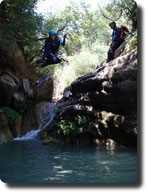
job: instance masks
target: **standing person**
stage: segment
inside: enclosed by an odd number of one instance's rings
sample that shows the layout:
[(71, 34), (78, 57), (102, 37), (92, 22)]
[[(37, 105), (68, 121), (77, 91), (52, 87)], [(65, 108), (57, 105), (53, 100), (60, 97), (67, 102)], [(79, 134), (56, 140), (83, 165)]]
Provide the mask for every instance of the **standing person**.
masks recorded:
[(117, 24), (113, 21), (109, 23), (110, 28), (113, 29), (112, 38), (112, 42), (110, 43), (110, 47), (108, 51), (108, 57), (107, 62), (109, 62), (113, 60), (114, 58), (115, 52), (123, 42), (125, 37), (122, 36), (122, 39), (121, 36), (121, 28), (117, 28), (116, 25)]
[(57, 64), (61, 62), (62, 60), (59, 58), (58, 53), (60, 45), (66, 46), (65, 45), (66, 34), (64, 35), (63, 42), (62, 40), (58, 38), (57, 33), (55, 30), (50, 30), (49, 33), (49, 38), (47, 38), (45, 46), (45, 51), (43, 56), (39, 61), (38, 59), (37, 63), (43, 63), (41, 67), (44, 67), (51, 64)]

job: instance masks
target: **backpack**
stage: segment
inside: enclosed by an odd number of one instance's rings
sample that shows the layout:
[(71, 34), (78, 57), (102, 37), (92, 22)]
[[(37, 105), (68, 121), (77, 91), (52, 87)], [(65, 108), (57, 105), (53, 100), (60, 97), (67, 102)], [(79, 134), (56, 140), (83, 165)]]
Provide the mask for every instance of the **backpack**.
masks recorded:
[(127, 32), (128, 34), (129, 32), (129, 31), (127, 27), (123, 25), (121, 25), (120, 28), (121, 32), (120, 37), (121, 40), (124, 40)]

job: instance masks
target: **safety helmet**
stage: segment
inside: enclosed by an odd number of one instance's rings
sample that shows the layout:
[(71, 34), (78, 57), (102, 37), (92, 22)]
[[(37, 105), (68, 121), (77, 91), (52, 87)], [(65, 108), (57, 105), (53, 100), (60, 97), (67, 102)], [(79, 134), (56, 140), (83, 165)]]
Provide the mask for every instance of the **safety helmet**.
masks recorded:
[(49, 35), (57, 35), (57, 32), (54, 30), (50, 30), (49, 33)]
[(113, 24), (117, 25), (116, 24), (116, 22), (115, 21), (111, 21), (109, 24), (109, 26)]

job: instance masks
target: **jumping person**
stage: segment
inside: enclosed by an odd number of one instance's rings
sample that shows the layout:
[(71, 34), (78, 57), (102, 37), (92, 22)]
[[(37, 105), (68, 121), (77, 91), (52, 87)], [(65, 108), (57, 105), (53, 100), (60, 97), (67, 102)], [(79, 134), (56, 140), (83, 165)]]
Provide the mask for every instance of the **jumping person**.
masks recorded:
[(110, 28), (113, 29), (112, 38), (112, 42), (110, 43), (110, 47), (108, 51), (108, 57), (107, 62), (109, 62), (113, 60), (114, 58), (115, 52), (124, 41), (125, 37), (126, 36), (120, 36), (122, 35), (121, 32), (121, 28), (117, 28), (116, 25), (117, 24), (113, 21), (109, 23)]
[(43, 56), (39, 61), (38, 59), (37, 63), (42, 63), (42, 66), (40, 67), (44, 67), (51, 64), (57, 64), (61, 62), (62, 61), (60, 57), (59, 58), (58, 53), (60, 45), (66, 46), (65, 45), (66, 34), (64, 35), (63, 42), (62, 40), (58, 38), (57, 33), (55, 30), (50, 30), (49, 33), (49, 38), (47, 38), (45, 46), (45, 51)]

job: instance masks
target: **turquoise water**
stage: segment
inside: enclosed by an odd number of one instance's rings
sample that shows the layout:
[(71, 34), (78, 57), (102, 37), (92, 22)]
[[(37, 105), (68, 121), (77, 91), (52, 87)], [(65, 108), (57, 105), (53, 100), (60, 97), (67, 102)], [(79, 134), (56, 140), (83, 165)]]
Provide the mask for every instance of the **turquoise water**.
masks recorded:
[(41, 141), (35, 139), (30, 140), (16, 141), (9, 142), (6, 144), (0, 145), (0, 177), (3, 182), (12, 183), (41, 183), (39, 182), (46, 183), (135, 183), (137, 179), (137, 155), (135, 149), (127, 148), (118, 148), (114, 150), (108, 150), (103, 147), (95, 147), (91, 146), (87, 147), (64, 146), (58, 145), (42, 145)]

